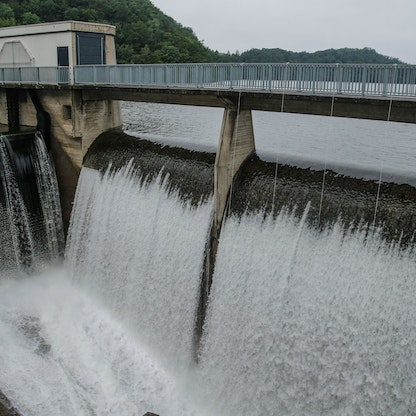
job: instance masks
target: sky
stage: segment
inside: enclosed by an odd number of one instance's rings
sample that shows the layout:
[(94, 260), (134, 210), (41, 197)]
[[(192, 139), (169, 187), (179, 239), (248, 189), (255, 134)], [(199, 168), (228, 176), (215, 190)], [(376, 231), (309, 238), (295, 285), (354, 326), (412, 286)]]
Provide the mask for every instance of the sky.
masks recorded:
[(191, 27), (196, 35), (207, 47), (220, 52), (242, 52), (254, 48), (279, 48), (298, 52), (303, 51), (311, 52), (333, 48), (358, 48), (369, 47), (384, 55), (395, 57), (407, 63), (416, 64), (416, 0), (151, 0), (155, 6), (184, 26)]

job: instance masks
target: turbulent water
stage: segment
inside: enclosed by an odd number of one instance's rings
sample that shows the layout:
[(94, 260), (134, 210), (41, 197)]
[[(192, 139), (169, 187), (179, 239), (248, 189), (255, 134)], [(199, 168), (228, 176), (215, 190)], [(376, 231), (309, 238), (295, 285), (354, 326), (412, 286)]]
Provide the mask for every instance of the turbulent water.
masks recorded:
[(181, 201), (176, 193), (169, 196), (160, 175), (153, 183), (139, 185), (140, 178), (128, 166), (114, 174), (108, 171), (102, 178), (97, 171), (87, 169), (83, 170), (77, 193), (74, 215), (69, 238), (66, 264), (75, 280), (90, 292), (97, 296), (127, 324), (139, 332), (143, 341), (164, 356), (182, 363), (190, 363), (192, 347), (192, 331), (199, 287), (199, 275), (202, 265), (206, 237), (209, 230), (212, 200), (194, 207)]
[(0, 359), (1, 375), (0, 388), (22, 415), (52, 415), (56, 416), (79, 415), (142, 415), (149, 409), (162, 414), (183, 415), (198, 414), (192, 412), (192, 406), (179, 379), (163, 367), (154, 352), (145, 345), (135, 333), (129, 330), (102, 304), (78, 289), (71, 283), (64, 270), (57, 270), (37, 277), (1, 286), (0, 297)]
[(200, 376), (210, 387), (210, 398), (220, 405), (218, 414), (270, 415), (410, 415), (416, 406), (416, 355), (413, 346), (416, 341), (416, 331), (413, 323), (416, 318), (416, 272), (415, 253), (388, 246), (376, 235), (345, 232), (338, 226), (319, 234), (291, 215), (281, 214), (276, 221), (262, 219), (260, 215), (229, 219), (222, 233), (201, 360)]
[(416, 318), (416, 265), (414, 253), (388, 245), (375, 234), (345, 232), (338, 226), (320, 234), (307, 226), (308, 205), (301, 220), (283, 211), (274, 221), (259, 214), (227, 219), (222, 233), (208, 317), (199, 364), (195, 366), (191, 359), (192, 331), (198, 294), (199, 273), (210, 216), (211, 202), (195, 207), (186, 205), (175, 195), (168, 195), (160, 178), (149, 184), (138, 185), (136, 176), (128, 166), (118, 172), (101, 175), (90, 169), (83, 170), (77, 194), (65, 268), (36, 278), (2, 284), (0, 293), (1, 371), (0, 388), (23, 414), (139, 415), (149, 411), (169, 415), (239, 414), (244, 415), (284, 414), (299, 415), (410, 414), (415, 405), (416, 331), (413, 323)]
[(9, 137), (0, 135), (0, 156), (1, 178), (0, 196), (1, 232), (0, 240), (1, 244), (0, 255), (1, 269), (0, 280), (6, 276), (29, 274), (42, 268), (59, 259), (64, 248), (64, 238), (57, 181), (54, 168), (40, 133), (18, 134)]
[(340, 220), (318, 230), (309, 221), (314, 209), (307, 200), (293, 212), (288, 208), (273, 216), (261, 211), (230, 214), (223, 225), (208, 312), (198, 363), (192, 359), (193, 330), (199, 293), (199, 280), (211, 218), (212, 197), (205, 197), (195, 204), (173, 188), (165, 171), (149, 176), (130, 160), (124, 166), (100, 171), (83, 167), (78, 187), (63, 265), (23, 279), (0, 279), (0, 390), (23, 416), (54, 415), (141, 415), (149, 411), (168, 416), (249, 415), (316, 416), (375, 415), (412, 415), (416, 406), (416, 297), (416, 255), (412, 241), (405, 246), (382, 237), (378, 230), (366, 224), (348, 229)]

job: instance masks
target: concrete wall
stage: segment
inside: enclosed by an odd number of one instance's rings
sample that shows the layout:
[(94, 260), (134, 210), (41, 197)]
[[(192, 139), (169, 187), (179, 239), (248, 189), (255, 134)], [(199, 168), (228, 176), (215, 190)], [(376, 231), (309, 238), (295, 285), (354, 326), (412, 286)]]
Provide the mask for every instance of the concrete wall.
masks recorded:
[(227, 107), (224, 111), (220, 137), (215, 161), (214, 180), (214, 223), (215, 233), (219, 232), (234, 179), (240, 168), (246, 159), (255, 152), (255, 144), (251, 110), (246, 110), (238, 111), (236, 107)]
[[(68, 226), (69, 219), (78, 178), (82, 165), (83, 158), (92, 142), (103, 132), (122, 125), (119, 102), (107, 100), (91, 101), (83, 101), (82, 91), (64, 90), (55, 90), (35, 90), (43, 107), (51, 115), (51, 149), (57, 173), (61, 196), (61, 201), (64, 221)], [(27, 90), (21, 89), (19, 93), (20, 123), (21, 127), (36, 127), (37, 123), (36, 111), (31, 99)], [(7, 112), (6, 89), (0, 89), (0, 124), (8, 124)]]
[[(114, 35), (116, 27), (109, 25), (71, 21), (64, 22), (60, 22), (0, 28), (0, 66), (42, 66), (57, 66), (57, 47), (68, 47), (69, 55), (69, 66), (73, 66), (77, 64), (76, 57), (76, 32), (100, 33), (105, 35), (105, 52), (107, 64), (116, 64)], [(15, 44), (13, 49), (19, 51), (23, 48), (31, 58), (30, 61), (24, 56), (25, 60), (19, 59), (20, 53), (15, 57), (10, 56), (11, 43)], [(5, 44), (7, 44), (5, 48), (2, 55), (2, 50)]]
[[(20, 42), (32, 58), (32, 62), (31, 66), (57, 66), (57, 47), (62, 46), (67, 46), (71, 51), (72, 35), (69, 31), (62, 33), (56, 33), (53, 37), (49, 34), (41, 34), (37, 35), (20, 37), (0, 38), (0, 52), (2, 49), (4, 44), (8, 42)], [(2, 66), (13, 66), (8, 62), (3, 62), (3, 59), (0, 53), (0, 61)], [(73, 65), (73, 57), (69, 53), (70, 65)], [(19, 66), (19, 62), (17, 62), (15, 66)]]

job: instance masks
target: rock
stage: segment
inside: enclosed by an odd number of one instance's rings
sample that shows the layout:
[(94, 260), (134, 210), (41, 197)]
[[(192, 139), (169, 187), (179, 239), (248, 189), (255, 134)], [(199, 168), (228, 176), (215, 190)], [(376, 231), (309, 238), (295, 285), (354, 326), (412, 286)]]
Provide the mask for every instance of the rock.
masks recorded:
[(20, 415), (17, 410), (13, 407), (7, 397), (0, 391), (0, 416), (20, 416)]

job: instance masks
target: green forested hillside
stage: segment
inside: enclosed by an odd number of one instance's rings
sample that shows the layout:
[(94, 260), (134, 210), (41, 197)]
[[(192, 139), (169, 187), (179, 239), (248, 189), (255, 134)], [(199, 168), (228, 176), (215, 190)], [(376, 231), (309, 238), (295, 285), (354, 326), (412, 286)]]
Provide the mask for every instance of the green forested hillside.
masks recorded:
[(181, 25), (155, 7), (149, 0), (7, 0), (0, 1), (0, 26), (4, 26), (65, 20), (78, 20), (113, 24), (117, 27), (116, 38), (117, 57), (119, 63), (147, 63), (170, 62), (203, 62), (212, 61), (215, 54), (201, 43), (190, 28), (186, 28)]
[(150, 0), (1, 0), (0, 5), (0, 27), (64, 20), (78, 20), (113, 24), (117, 27), (116, 38), (117, 58), (119, 63), (156, 63), (179, 62), (308, 62), (371, 63), (400, 63), (398, 59), (387, 57), (379, 54), (374, 50), (369, 48), (359, 49), (333, 49), (312, 53), (287, 51), (280, 49), (252, 49), (242, 53), (221, 53), (211, 50), (203, 45), (198, 39), (191, 28), (184, 27), (162, 12), (152, 4)]
[(382, 55), (378, 53), (373, 49), (369, 48), (356, 49), (350, 48), (343, 48), (339, 49), (330, 49), (311, 53), (303, 52), (293, 52), (280, 49), (252, 49), (241, 54), (238, 59), (242, 62), (280, 62), (325, 63), (374, 63), (372, 64), (400, 63), (400, 60)]

